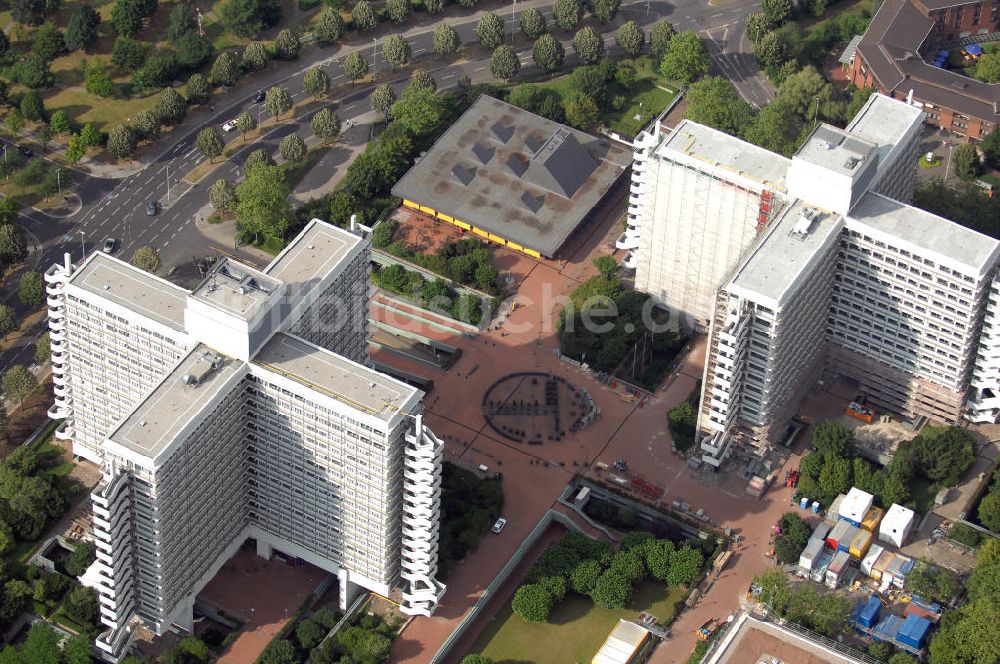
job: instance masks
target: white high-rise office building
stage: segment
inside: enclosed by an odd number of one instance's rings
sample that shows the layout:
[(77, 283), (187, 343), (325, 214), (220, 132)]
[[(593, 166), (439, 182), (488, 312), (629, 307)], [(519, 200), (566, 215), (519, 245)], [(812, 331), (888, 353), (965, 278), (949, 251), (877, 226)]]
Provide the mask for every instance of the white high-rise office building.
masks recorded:
[[(855, 379), (862, 395), (876, 405), (901, 414), (954, 422), (964, 416), (980, 422), (1000, 418), (1000, 331), (1000, 291), (995, 280), (1000, 262), (1000, 242), (901, 202), (912, 196), (915, 156), (923, 112), (903, 102), (875, 94), (845, 129), (819, 124), (791, 160), (762, 156), (758, 147), (686, 120), (668, 135), (658, 129), (636, 141), (645, 162), (637, 188), (638, 286), (709, 327), (709, 343), (699, 418), (705, 460), (718, 466), (736, 440), (762, 447), (784, 436), (803, 391), (823, 376)], [(709, 272), (662, 274), (667, 267), (692, 263), (713, 266)], [(679, 169), (694, 170), (695, 187), (676, 186)], [(761, 212), (755, 228), (747, 211), (756, 204)], [(673, 254), (675, 262), (656, 265), (655, 256)], [(720, 194), (702, 196), (698, 186)], [(734, 208), (734, 196), (745, 203)]]
[(194, 598), (248, 537), (256, 540), (258, 552), (267, 558), (276, 549), (337, 574), (343, 608), (359, 587), (399, 598), (404, 613), (430, 615), (445, 589), (436, 579), (442, 444), (422, 422), (421, 391), (367, 367), (369, 241), (314, 219), (263, 271), (224, 258), (191, 293), (98, 252), (79, 265), (55, 265), (47, 271), (56, 402), (50, 415), (66, 420), (58, 435), (72, 440), (75, 453), (102, 464), (104, 479), (92, 495), (101, 617), (108, 629), (97, 641), (112, 659), (123, 655), (140, 623), (160, 634), (173, 627), (191, 629)]

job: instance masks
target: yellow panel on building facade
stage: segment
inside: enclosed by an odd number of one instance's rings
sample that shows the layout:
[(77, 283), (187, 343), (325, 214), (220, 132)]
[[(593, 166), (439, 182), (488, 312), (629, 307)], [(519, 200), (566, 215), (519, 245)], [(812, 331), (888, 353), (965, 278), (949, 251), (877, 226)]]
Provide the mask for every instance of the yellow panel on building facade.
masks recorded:
[(474, 233), (483, 237), (487, 238), (490, 236), (487, 232), (477, 228), (472, 228), (470, 227), (473, 232)]
[(507, 245), (510, 249), (514, 249), (518, 251), (524, 251), (524, 247), (513, 242), (509, 241), (508, 240)]
[(454, 219), (453, 222), (455, 225), (465, 230), (472, 230), (472, 226), (465, 222), (461, 221), (457, 219)]
[(419, 205), (415, 202), (404, 199), (403, 198), (402, 204), (406, 207), (412, 208), (415, 209), (419, 209)]
[(536, 258), (540, 259), (541, 257), (540, 252), (533, 250), (525, 248), (524, 253), (535, 258)]
[(429, 207), (423, 206), (419, 206), (420, 211), (430, 215), (434, 216), (436, 212), (435, 210)]
[(449, 223), (453, 223), (456, 221), (452, 217), (444, 213), (439, 211), (437, 214), (438, 219)]
[(488, 234), (488, 239), (492, 241), (502, 245), (506, 245), (507, 243), (503, 237), (492, 234)]

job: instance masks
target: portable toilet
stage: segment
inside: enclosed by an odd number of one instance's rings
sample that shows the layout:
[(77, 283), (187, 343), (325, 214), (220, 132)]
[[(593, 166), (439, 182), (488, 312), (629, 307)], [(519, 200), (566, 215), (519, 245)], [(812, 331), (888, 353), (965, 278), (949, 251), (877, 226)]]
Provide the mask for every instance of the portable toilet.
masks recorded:
[(884, 552), (884, 547), (877, 545), (872, 545), (867, 553), (861, 561), (860, 566), (861, 572), (867, 576), (872, 577), (872, 570), (875, 565)]
[(880, 508), (876, 507), (871, 507), (862, 521), (861, 526), (862, 529), (871, 533), (877, 532), (880, 523), (884, 515), (884, 511)]
[(838, 513), (840, 518), (847, 521), (856, 526), (860, 527), (862, 521), (871, 507), (874, 500), (874, 496), (853, 486), (840, 505)]
[(799, 505), (800, 509), (804, 510), (808, 509), (809, 502), (809, 498), (804, 496), (800, 499)]
[(854, 617), (855, 622), (867, 628), (872, 628), (879, 620), (881, 608), (881, 602), (879, 598), (875, 596), (870, 596), (866, 602), (859, 602), (856, 608), (856, 613)]
[(850, 557), (848, 553), (844, 551), (838, 551), (834, 556), (826, 572), (825, 581), (825, 585), (831, 589), (836, 589), (839, 585), (849, 565)]
[(838, 539), (838, 543), (837, 550), (849, 553), (851, 545), (860, 530), (857, 526), (848, 523), (848, 526), (842, 537)]
[(915, 515), (914, 511), (897, 504), (892, 504), (882, 520), (878, 530), (878, 540), (890, 544), (898, 548), (903, 546), (913, 526)]
[(927, 618), (911, 614), (904, 619), (896, 634), (896, 640), (915, 649), (920, 649), (930, 627), (931, 623)]
[(801, 573), (805, 576), (809, 574), (814, 568), (818, 559), (822, 556), (825, 546), (825, 542), (821, 539), (810, 539), (799, 558), (799, 566)]
[(865, 557), (870, 547), (872, 540), (872, 534), (868, 531), (859, 528), (856, 535), (849, 546), (849, 552), (852, 557), (859, 561)]
[(814, 514), (819, 514), (821, 506), (819, 502), (820, 501), (813, 501), (811, 507), (811, 512)]

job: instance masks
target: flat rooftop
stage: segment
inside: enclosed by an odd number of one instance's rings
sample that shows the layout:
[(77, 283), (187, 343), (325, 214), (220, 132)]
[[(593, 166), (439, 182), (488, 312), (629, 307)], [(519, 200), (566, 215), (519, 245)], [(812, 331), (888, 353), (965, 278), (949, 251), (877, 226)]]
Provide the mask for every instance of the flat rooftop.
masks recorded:
[(723, 636), (723, 641), (706, 661), (706, 664), (771, 664), (775, 659), (781, 664), (863, 664), (863, 660), (852, 656), (850, 649), (838, 644), (828, 645), (809, 639), (773, 623), (760, 621), (745, 614), (738, 615), (735, 622)]
[(797, 200), (781, 214), (782, 215), (732, 277), (729, 285), (764, 296), (779, 304), (793, 292), (810, 268), (818, 266), (814, 260), (816, 253), (834, 241), (843, 227), (843, 220), (839, 215), (822, 212)]
[(827, 124), (818, 124), (793, 156), (820, 166), (830, 171), (853, 178), (861, 172), (872, 155), (877, 151), (878, 145), (860, 136)]
[(866, 103), (846, 127), (846, 131), (853, 135), (867, 140), (879, 145), (894, 145), (902, 139), (913, 124), (922, 124), (924, 114), (921, 109), (905, 102), (876, 93), (871, 95)]
[(189, 423), (202, 408), (214, 398), (233, 375), (245, 369), (245, 363), (222, 356), (201, 343), (186, 356), (107, 438), (148, 458), (156, 458)]
[(902, 247), (908, 243), (919, 250), (922, 256), (940, 263), (943, 258), (948, 262), (965, 266), (975, 274), (981, 274), (989, 267), (1000, 243), (996, 240), (946, 219), (917, 208), (907, 205), (873, 192), (867, 192), (850, 211), (846, 222), (849, 228), (867, 226), (897, 238)]
[(391, 190), (393, 194), (550, 257), (554, 254), (632, 162), (631, 149), (562, 125), (483, 94), (437, 141)]
[(187, 291), (135, 267), (102, 253), (94, 252), (69, 279), (70, 283), (177, 331), (184, 331), (184, 310), (188, 295)]
[(313, 219), (293, 241), (265, 268), (264, 273), (290, 286), (303, 284), (321, 279), (348, 255), (353, 248), (364, 241), (361, 237), (317, 219)]
[(388, 421), (420, 391), (383, 374), (318, 347), (292, 335), (277, 332), (251, 361), (255, 364), (296, 381), (323, 394), (348, 404), (382, 420)]
[(787, 171), (791, 164), (790, 160), (783, 156), (729, 135), (716, 129), (683, 119), (661, 146), (659, 151), (676, 151), (696, 158), (711, 165), (723, 168), (757, 181), (784, 190)]
[(270, 298), (271, 294), (278, 290), (282, 285), (279, 280), (242, 263), (226, 258), (218, 262), (204, 281), (192, 292), (190, 296), (245, 319), (250, 319), (259, 307)]

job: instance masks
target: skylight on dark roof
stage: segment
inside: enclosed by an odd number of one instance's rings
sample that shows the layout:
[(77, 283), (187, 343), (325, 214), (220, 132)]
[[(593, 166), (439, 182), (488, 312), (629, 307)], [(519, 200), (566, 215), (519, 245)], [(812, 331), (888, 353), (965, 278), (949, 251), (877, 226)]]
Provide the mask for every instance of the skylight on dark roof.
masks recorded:
[(475, 168), (470, 168), (460, 163), (454, 166), (451, 171), (454, 178), (462, 184), (467, 186), (472, 181), (475, 175)]

